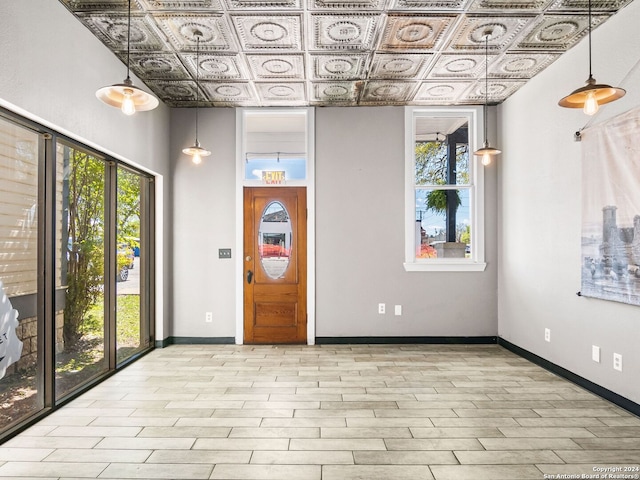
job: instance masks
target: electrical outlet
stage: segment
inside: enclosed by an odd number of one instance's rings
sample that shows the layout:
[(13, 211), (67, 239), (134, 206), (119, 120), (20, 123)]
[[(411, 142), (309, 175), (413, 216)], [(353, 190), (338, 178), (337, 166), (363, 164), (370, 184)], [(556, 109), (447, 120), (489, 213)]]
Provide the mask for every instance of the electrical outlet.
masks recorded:
[(402, 306), (400, 305), (395, 305), (394, 310), (396, 316), (401, 316), (402, 314)]
[(595, 362), (600, 363), (600, 347), (598, 346), (592, 345), (592, 360)]
[(385, 309), (386, 311), (385, 304), (383, 303), (379, 303), (378, 306), (378, 313), (381, 314), (385, 314)]
[(212, 312), (206, 312), (205, 317), (205, 322), (207, 323), (211, 323), (213, 320), (213, 316)]
[(545, 327), (544, 338), (546, 342), (550, 342), (551, 341), (550, 336), (551, 336), (550, 329)]
[(618, 371), (622, 372), (622, 355), (617, 353), (613, 353), (613, 368)]

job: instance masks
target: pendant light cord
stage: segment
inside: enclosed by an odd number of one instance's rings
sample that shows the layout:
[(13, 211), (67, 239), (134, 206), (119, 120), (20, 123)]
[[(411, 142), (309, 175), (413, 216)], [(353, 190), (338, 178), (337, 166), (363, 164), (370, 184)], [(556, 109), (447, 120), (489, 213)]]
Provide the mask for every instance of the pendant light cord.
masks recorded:
[(487, 117), (488, 99), (488, 93), (489, 95), (488, 88), (488, 45), (489, 33), (485, 31), (485, 96), (484, 119), (484, 142), (485, 146), (488, 145), (487, 132), (487, 123), (488, 115)]
[(128, 19), (127, 42), (127, 74), (126, 79), (129, 80), (130, 78), (130, 46), (131, 18), (131, 0), (129, 0), (128, 3)]
[(199, 31), (195, 31), (194, 34), (196, 37), (197, 42), (196, 53), (196, 111), (195, 125), (196, 139), (196, 146), (199, 146), (198, 139), (198, 115), (199, 93), (199, 42), (201, 34)]
[(592, 7), (591, 0), (589, 0), (588, 3), (588, 38), (589, 60), (589, 79), (593, 78), (592, 77), (592, 47), (591, 34), (592, 12)]

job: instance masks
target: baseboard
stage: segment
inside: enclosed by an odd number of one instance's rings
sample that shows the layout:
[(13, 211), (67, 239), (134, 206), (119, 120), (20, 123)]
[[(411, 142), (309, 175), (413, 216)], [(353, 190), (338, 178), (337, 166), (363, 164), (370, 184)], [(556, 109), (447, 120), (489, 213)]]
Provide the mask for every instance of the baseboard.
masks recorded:
[(424, 336), (416, 336), (364, 337), (315, 337), (316, 344), (323, 344), (327, 345), (332, 344), (497, 344), (497, 337), (493, 336), (466, 337)]
[(173, 345), (205, 344), (212, 345), (235, 344), (235, 337), (177, 337), (171, 336), (159, 341), (155, 341), (156, 348), (164, 348)]
[(624, 409), (635, 415), (640, 417), (640, 404), (634, 402), (622, 396), (576, 374), (510, 342), (498, 336), (497, 343), (508, 350), (555, 374), (568, 380)]

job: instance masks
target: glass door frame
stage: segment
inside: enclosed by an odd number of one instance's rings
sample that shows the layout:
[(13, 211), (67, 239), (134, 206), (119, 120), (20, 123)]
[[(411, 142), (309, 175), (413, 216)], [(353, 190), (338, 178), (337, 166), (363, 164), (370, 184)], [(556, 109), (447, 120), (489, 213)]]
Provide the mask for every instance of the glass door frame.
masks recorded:
[[(36, 393), (43, 396), (43, 407), (15, 421), (0, 431), (0, 443), (21, 432), (44, 417), (155, 348), (156, 279), (155, 270), (156, 255), (155, 250), (156, 243), (155, 178), (151, 173), (145, 172), (39, 123), (0, 106), (0, 119), (38, 133), (37, 230), (37, 355), (38, 387), (43, 391)], [(57, 213), (57, 171), (56, 148), (58, 141), (74, 146), (105, 161), (105, 221), (109, 224), (105, 240), (105, 278), (111, 279), (105, 285), (105, 325), (105, 354), (108, 365), (107, 370), (81, 383), (66, 395), (56, 400), (55, 390), (56, 348), (56, 297), (62, 294), (56, 287), (57, 247), (56, 229)], [(139, 175), (143, 179), (141, 193), (141, 211), (146, 220), (141, 222), (141, 239), (146, 238), (147, 256), (141, 268), (145, 278), (141, 282), (141, 296), (144, 300), (141, 305), (140, 315), (147, 320), (141, 323), (141, 338), (144, 334), (145, 346), (121, 363), (117, 363), (115, 327), (115, 290), (116, 251), (117, 243), (114, 218), (116, 214), (116, 175), (118, 167), (122, 167)]]

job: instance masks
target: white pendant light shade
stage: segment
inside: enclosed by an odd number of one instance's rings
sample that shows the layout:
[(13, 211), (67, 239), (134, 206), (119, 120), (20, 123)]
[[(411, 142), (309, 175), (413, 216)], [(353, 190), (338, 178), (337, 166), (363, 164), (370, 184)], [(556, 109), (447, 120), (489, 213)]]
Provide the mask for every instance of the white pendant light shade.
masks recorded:
[(201, 147), (197, 139), (196, 142), (193, 146), (183, 149), (182, 152), (187, 155), (192, 156), (192, 162), (197, 165), (202, 162), (202, 157), (210, 156), (212, 152), (205, 149)]
[(96, 97), (104, 103), (112, 107), (120, 108), (123, 113), (127, 115), (132, 115), (137, 111), (148, 111), (156, 108), (159, 104), (158, 99), (154, 96), (133, 85), (132, 81), (129, 74), (130, 67), (131, 7), (131, 0), (128, 1), (128, 20), (127, 43), (127, 74), (126, 78), (122, 83), (100, 88), (96, 93)]
[(104, 103), (121, 109), (123, 113), (130, 115), (138, 111), (148, 111), (157, 107), (160, 104), (157, 98), (140, 89), (134, 85), (130, 78), (126, 78), (121, 84), (116, 84), (100, 88), (96, 93), (96, 97)]

